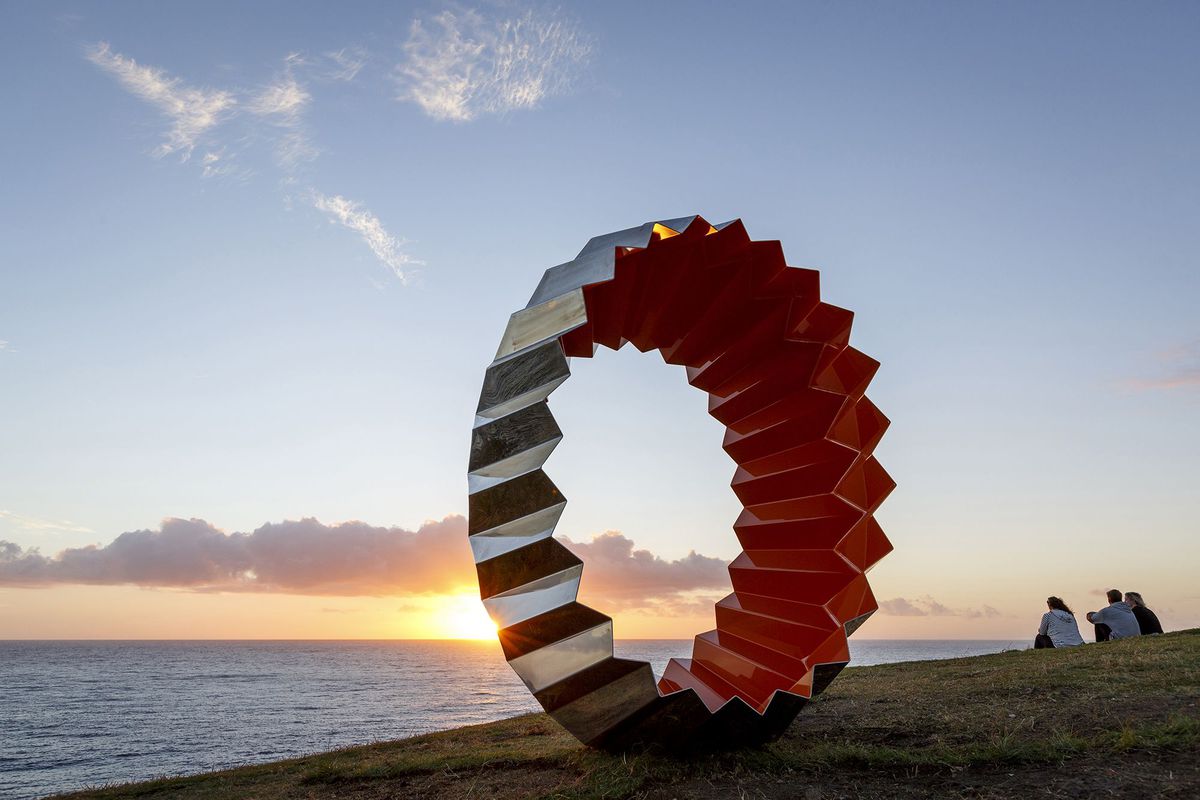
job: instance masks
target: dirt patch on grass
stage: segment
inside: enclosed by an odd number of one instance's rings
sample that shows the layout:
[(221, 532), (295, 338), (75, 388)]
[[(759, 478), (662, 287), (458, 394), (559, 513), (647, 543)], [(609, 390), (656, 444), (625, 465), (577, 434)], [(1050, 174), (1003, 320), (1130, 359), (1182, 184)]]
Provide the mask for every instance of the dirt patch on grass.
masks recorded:
[(956, 769), (890, 773), (886, 771), (779, 775), (723, 781), (696, 779), (667, 787), (656, 787), (634, 796), (652, 800), (671, 800), (678, 797), (699, 800), (726, 800), (732, 798), (775, 800), (915, 800), (926, 797), (938, 800), (996, 800), (1012, 798), (1045, 798), (1049, 800), (1091, 800), (1104, 797), (1154, 799), (1200, 797), (1200, 763), (1193, 752), (1163, 755), (1127, 753), (1117, 759), (1083, 757), (1060, 764), (1001, 769)]
[(371, 781), (352, 781), (325, 788), (323, 793), (310, 795), (314, 797), (335, 797), (357, 800), (392, 800), (396, 798), (478, 798), (482, 800), (522, 800), (533, 797), (549, 797), (565, 789), (570, 790), (578, 780), (578, 776), (563, 768), (544, 767), (540, 768), (481, 769), (458, 772), (451, 770), (424, 775)]

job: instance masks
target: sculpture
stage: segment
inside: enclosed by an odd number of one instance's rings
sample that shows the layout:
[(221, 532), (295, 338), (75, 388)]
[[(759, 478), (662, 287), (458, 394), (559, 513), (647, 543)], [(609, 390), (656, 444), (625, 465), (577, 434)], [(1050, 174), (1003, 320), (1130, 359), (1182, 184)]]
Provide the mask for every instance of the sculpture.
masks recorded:
[[(852, 312), (820, 302), (818, 272), (786, 266), (780, 243), (751, 241), (739, 220), (712, 227), (699, 216), (650, 223), (591, 239), (575, 259), (546, 271), (526, 308), (513, 314), (484, 380), (473, 430), (469, 469), (469, 534), (484, 605), (496, 623), (505, 657), (538, 701), (559, 723), (585, 744), (612, 750), (655, 744), (672, 749), (729, 748), (779, 737), (807, 701), (821, 692), (849, 661), (847, 637), (878, 608), (864, 573), (892, 548), (872, 515), (895, 485), (871, 454), (889, 422), (863, 394), (879, 363), (848, 346)], [(731, 486), (745, 507), (733, 527), (744, 550), (729, 566), (734, 591), (716, 604), (716, 629), (695, 636), (692, 659), (672, 659), (656, 686), (649, 663), (613, 658), (613, 620), (575, 601), (584, 564), (552, 536), (566, 501), (541, 467), (563, 436), (547, 406), (547, 396), (569, 376), (568, 357), (591, 357), (597, 344), (617, 349), (628, 341), (642, 351), (658, 348), (668, 363), (685, 365), (689, 383), (709, 393), (709, 412), (727, 427), (723, 448), (738, 464)]]

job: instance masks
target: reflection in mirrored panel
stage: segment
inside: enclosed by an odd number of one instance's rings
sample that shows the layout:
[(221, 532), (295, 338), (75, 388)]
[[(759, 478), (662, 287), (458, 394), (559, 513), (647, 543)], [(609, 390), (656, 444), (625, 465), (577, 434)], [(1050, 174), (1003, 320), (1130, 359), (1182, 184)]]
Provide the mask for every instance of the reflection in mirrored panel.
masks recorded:
[(509, 663), (525, 683), (531, 692), (536, 692), (592, 665), (612, 656), (612, 622), (609, 620), (595, 627), (514, 659)]
[(544, 443), (561, 437), (561, 431), (549, 410), (547, 403), (540, 402), (496, 419), (490, 423), (475, 427), (472, 431), (469, 472), (477, 472), (492, 464), (499, 462)]
[(540, 468), (562, 439), (561, 435), (548, 441), (505, 459), (491, 464), (468, 474), (469, 493), (474, 493), (498, 484), (503, 481)]
[(496, 354), (500, 358), (520, 351), (535, 344), (570, 331), (586, 322), (586, 310), (582, 290), (576, 290), (536, 306), (514, 313), (511, 317)]
[(513, 551), (550, 537), (553, 533), (555, 527), (551, 526), (536, 533), (525, 536), (491, 536), (482, 534), (470, 537), (470, 543), (474, 560), (478, 563)]
[(582, 572), (581, 564), (483, 600), (483, 604), (498, 627), (504, 628), (575, 601)]
[(544, 399), (569, 376), (569, 364), (558, 340), (551, 340), (542, 345), (496, 361), (486, 370), (477, 410), (476, 427)]
[[(566, 505), (565, 500), (555, 505), (469, 537), (476, 563), (481, 562), (547, 537), (552, 533)], [(520, 544), (513, 543), (520, 540)]]
[(468, 524), (469, 535), (490, 531), (540, 511), (565, 503), (566, 499), (541, 469), (531, 471), (470, 494), (468, 498), (469, 519)]

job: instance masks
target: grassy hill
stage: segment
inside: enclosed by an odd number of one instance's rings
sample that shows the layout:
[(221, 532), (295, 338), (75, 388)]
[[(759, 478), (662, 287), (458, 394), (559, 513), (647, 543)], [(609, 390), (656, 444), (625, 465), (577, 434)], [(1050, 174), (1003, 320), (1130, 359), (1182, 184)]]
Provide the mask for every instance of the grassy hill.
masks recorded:
[(69, 795), (73, 798), (175, 798), (193, 800), (273, 798), (627, 798), (824, 798), (1200, 797), (1200, 629), (1065, 650), (1026, 651), (934, 662), (914, 662), (846, 670), (795, 722), (786, 736), (764, 749), (683, 760), (645, 754), (614, 757), (583, 748), (545, 715), (537, 714), (458, 730), (203, 775), (119, 786)]

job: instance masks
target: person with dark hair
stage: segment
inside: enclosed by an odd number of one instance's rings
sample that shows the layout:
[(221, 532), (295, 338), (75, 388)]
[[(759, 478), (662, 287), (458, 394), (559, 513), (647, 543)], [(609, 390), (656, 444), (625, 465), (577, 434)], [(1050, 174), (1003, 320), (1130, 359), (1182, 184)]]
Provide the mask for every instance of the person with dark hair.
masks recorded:
[(1140, 635), (1140, 629), (1137, 620), (1129, 606), (1124, 601), (1124, 596), (1120, 590), (1111, 589), (1106, 592), (1109, 605), (1099, 611), (1086, 613), (1087, 620), (1095, 625), (1095, 636), (1097, 642), (1134, 637)]
[(1130, 606), (1142, 635), (1163, 633), (1163, 628), (1155, 613), (1147, 607), (1140, 593), (1136, 592), (1126, 592), (1124, 596), (1126, 604)]
[(1035, 641), (1035, 649), (1054, 648), (1082, 645), (1083, 643), (1074, 614), (1061, 598), (1052, 596), (1047, 599), (1048, 612), (1043, 615)]

